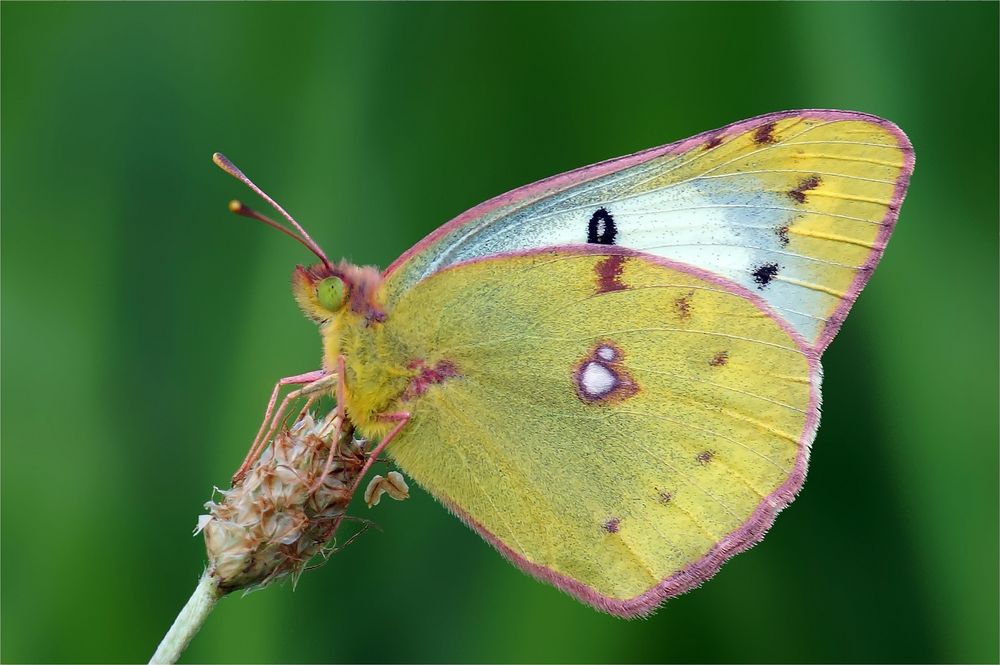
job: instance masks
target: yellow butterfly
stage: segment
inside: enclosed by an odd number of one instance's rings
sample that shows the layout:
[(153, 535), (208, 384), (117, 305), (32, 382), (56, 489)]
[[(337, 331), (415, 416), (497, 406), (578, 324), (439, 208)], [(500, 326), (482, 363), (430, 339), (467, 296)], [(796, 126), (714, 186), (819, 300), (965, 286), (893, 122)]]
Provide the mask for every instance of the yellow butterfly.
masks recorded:
[[(408, 474), (519, 567), (601, 610), (624, 617), (644, 614), (711, 577), (727, 559), (755, 544), (801, 487), (819, 418), (822, 355), (878, 262), (892, 230), (915, 162), (911, 144), (896, 125), (871, 115), (806, 109), (765, 115), (675, 143), (546, 179), (485, 202), (437, 229), (384, 270), (332, 262), (293, 219), (220, 154), (214, 161), (256, 191), (292, 225), (292, 231), (234, 201), (233, 211), (268, 223), (295, 237), (319, 257), (320, 264), (295, 269), (292, 291), (304, 312), (319, 324), (323, 342), (323, 369), (279, 381), (253, 449), (261, 449), (292, 399), (334, 392), (340, 413), (366, 438), (377, 441), (368, 464), (384, 450)], [(304, 385), (274, 410), (281, 385)]]

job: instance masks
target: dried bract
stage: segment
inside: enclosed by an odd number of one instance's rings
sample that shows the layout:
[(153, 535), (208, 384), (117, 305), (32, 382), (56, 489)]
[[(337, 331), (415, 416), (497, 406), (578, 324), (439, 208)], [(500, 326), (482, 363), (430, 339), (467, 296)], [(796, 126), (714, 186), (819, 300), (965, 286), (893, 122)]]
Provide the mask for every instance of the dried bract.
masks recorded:
[(364, 499), (369, 508), (378, 505), (382, 494), (386, 493), (395, 500), (404, 500), (409, 498), (409, 488), (403, 477), (399, 472), (391, 471), (384, 477), (380, 475), (374, 476), (368, 485), (364, 493)]

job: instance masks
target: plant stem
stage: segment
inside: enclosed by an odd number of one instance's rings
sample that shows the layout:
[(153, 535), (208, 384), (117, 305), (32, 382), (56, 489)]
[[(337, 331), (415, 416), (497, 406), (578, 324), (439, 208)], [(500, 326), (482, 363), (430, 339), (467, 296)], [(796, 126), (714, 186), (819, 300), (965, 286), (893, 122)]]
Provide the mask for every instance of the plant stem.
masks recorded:
[(176, 662), (200, 628), (218, 600), (225, 594), (219, 589), (217, 580), (205, 570), (195, 590), (162, 640), (149, 662), (151, 664), (172, 664)]

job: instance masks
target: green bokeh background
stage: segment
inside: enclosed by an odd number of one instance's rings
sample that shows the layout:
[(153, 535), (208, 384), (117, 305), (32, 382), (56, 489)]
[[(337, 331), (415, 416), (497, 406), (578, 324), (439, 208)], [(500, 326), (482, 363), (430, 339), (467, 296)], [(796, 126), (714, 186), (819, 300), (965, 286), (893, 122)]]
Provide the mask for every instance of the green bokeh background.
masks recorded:
[(879, 269), (825, 359), (824, 413), (805, 490), (762, 545), (734, 559), (705, 587), (670, 602), (650, 619), (628, 622), (604, 616), (523, 575), (419, 490), (407, 503), (383, 502), (373, 514), (380, 526), (299, 583), (223, 601), (184, 657), (190, 662), (451, 661), (943, 661), (998, 662), (998, 4), (913, 4), (52, 4), (2, 3), (2, 661), (144, 661), (189, 594), (204, 563), (202, 543), (190, 533), (213, 484), (224, 484), (254, 433), (273, 380), (317, 366), (319, 340), (288, 295), (289, 271), (310, 256), (288, 238), (225, 213), (227, 199), (248, 194), (208, 162), (212, 150), (224, 150), (306, 224), (329, 253), (383, 266), (439, 224), (483, 199), (542, 177), (775, 110), (806, 107), (843, 108), (878, 114), (901, 125), (914, 142), (918, 166), (894, 238)]

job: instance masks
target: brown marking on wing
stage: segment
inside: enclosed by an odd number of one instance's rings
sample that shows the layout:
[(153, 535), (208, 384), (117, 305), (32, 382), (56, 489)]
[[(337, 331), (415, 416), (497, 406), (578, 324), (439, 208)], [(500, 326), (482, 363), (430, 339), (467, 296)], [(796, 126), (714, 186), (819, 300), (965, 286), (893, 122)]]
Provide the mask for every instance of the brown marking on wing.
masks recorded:
[(821, 177), (814, 175), (802, 180), (796, 188), (788, 192), (787, 191), (788, 196), (800, 204), (806, 202), (806, 192), (814, 189), (821, 184)]
[(777, 142), (773, 134), (775, 127), (774, 123), (767, 123), (757, 128), (753, 135), (753, 141), (757, 144), (771, 144)]
[(677, 313), (680, 319), (685, 320), (690, 319), (692, 306), (691, 305), (691, 299), (694, 294), (693, 290), (681, 297), (677, 298), (674, 302)]
[(724, 350), (719, 352), (710, 360), (708, 364), (713, 367), (719, 367), (725, 365), (728, 361), (729, 352)]
[(624, 290), (628, 288), (621, 280), (622, 273), (625, 263), (626, 257), (621, 255), (610, 255), (600, 261), (595, 265), (595, 269), (597, 281), (597, 293), (603, 293)]
[(440, 384), (448, 379), (460, 376), (456, 366), (451, 361), (445, 360), (440, 361), (432, 367), (428, 366), (424, 360), (413, 360), (408, 365), (409, 369), (419, 371), (410, 380), (402, 396), (402, 401), (409, 401), (425, 393), (430, 386)]

